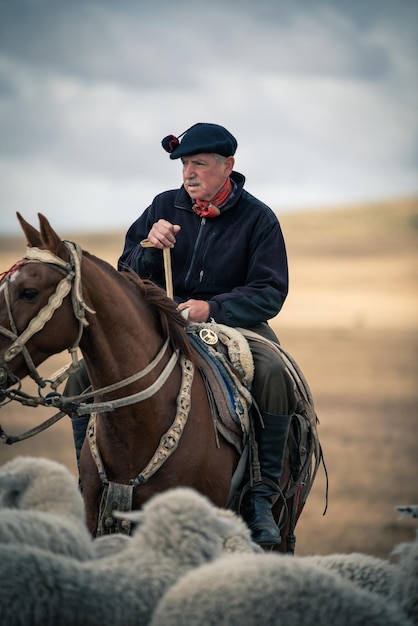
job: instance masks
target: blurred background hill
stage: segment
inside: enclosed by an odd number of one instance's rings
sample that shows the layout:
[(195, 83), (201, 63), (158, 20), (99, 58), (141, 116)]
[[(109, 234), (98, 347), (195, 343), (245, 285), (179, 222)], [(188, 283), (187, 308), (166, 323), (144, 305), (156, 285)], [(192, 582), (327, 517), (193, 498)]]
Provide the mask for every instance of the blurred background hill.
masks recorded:
[[(319, 430), (329, 476), (329, 503), (326, 515), (322, 515), (325, 505), (325, 475), (321, 468), (296, 530), (298, 554), (362, 551), (379, 556), (387, 556), (394, 543), (414, 538), (416, 523), (397, 519), (395, 505), (418, 503), (418, 491), (418, 198), (406, 199), (279, 215), (287, 244), (290, 270), (290, 294), (281, 313), (271, 322), (284, 347), (295, 358), (309, 382), (320, 422)], [(75, 473), (76, 469), (69, 420), (65, 418), (46, 432), (22, 443), (0, 447), (0, 464), (19, 454), (40, 455), (63, 462)], [(77, 241), (87, 250), (115, 265), (123, 245), (124, 232), (91, 233), (63, 232), (55, 228), (61, 237)], [(8, 404), (0, 408), (0, 423), (7, 433), (16, 434), (49, 417), (51, 412)], [(23, 255), (25, 248), (24, 236), (0, 237), (0, 271), (6, 270)], [(40, 370), (46, 375), (69, 361), (67, 353), (51, 358)], [(31, 389), (29, 381), (25, 381), (25, 390)], [(54, 217), (46, 215), (54, 226)]]

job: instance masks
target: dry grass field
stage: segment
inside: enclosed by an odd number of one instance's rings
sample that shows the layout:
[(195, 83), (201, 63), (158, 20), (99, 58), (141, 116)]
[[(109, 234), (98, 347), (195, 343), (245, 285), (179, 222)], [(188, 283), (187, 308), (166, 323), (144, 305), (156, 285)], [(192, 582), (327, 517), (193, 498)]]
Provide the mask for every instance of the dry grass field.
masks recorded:
[[(395, 543), (412, 539), (417, 525), (411, 520), (399, 520), (394, 509), (396, 505), (418, 503), (418, 200), (412, 200), (285, 215), (280, 217), (288, 248), (290, 271), (290, 295), (282, 312), (272, 323), (284, 346), (295, 358), (310, 384), (320, 422), (319, 431), (329, 475), (329, 505), (325, 517), (325, 474), (321, 468), (296, 530), (298, 555), (359, 551), (386, 557)], [(76, 473), (70, 424), (66, 418), (42, 434), (13, 446), (0, 446), (0, 464), (19, 454), (40, 455), (63, 462)], [(15, 434), (36, 424), (52, 414), (46, 410), (27, 408), (9, 404), (0, 408), (0, 423), (8, 433)], [(114, 264), (123, 246), (122, 232), (111, 235), (78, 235), (59, 233), (64, 237), (78, 241), (84, 248)], [(24, 252), (24, 237), (0, 239), (0, 271), (9, 268)], [(52, 358), (40, 371), (49, 374), (68, 361), (68, 354)]]

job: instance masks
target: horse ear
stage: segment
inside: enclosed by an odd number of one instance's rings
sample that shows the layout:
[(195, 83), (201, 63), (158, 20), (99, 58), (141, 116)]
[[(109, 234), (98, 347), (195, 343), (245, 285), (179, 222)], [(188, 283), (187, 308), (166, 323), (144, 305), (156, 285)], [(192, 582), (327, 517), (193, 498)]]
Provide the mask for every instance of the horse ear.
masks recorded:
[(39, 247), (42, 243), (40, 233), (23, 218), (21, 214), (17, 211), (17, 217), (20, 223), (22, 229), (26, 237), (27, 245), (31, 247)]
[(57, 234), (52, 228), (48, 220), (42, 214), (38, 213), (38, 215), (40, 226), (40, 232), (42, 244), (55, 255), (58, 255), (59, 250), (62, 245), (62, 242), (60, 238)]

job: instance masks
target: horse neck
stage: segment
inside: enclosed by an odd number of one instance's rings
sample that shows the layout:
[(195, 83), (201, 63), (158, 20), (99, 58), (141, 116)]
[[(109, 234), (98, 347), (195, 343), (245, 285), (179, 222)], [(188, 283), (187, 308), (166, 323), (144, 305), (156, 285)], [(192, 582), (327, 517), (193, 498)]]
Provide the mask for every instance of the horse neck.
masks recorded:
[(134, 289), (127, 279), (106, 264), (99, 265), (89, 258), (83, 261), (83, 296), (96, 313), (88, 316), (89, 326), (85, 329), (80, 347), (88, 367), (94, 388), (105, 386), (130, 375), (146, 367), (151, 360), (155, 357), (163, 342), (157, 323), (143, 300), (139, 291)]

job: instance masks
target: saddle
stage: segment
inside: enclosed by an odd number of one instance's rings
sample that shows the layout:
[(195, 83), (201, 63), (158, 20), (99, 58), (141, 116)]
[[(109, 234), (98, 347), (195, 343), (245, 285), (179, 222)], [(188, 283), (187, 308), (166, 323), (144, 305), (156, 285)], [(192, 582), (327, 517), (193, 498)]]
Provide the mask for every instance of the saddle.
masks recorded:
[(202, 375), (206, 388), (215, 428), (242, 454), (250, 433), (250, 419), (249, 415), (253, 400), (251, 394), (251, 388), (254, 372), (254, 366), (251, 352), (248, 342), (239, 330), (211, 321), (207, 323), (197, 324), (189, 324), (186, 330), (188, 334), (198, 366)]
[[(280, 346), (253, 332), (209, 322), (202, 324), (189, 324), (187, 330), (195, 357), (207, 390), (216, 436), (218, 432), (238, 450), (240, 459), (231, 481), (230, 491), (226, 507), (238, 512), (243, 483), (247, 468), (251, 465), (249, 459), (257, 455), (251, 414), (257, 409), (250, 392), (254, 371), (254, 366), (250, 347), (247, 338), (267, 343), (277, 351), (293, 383), (296, 402), (296, 408), (292, 417), (288, 444), (289, 464), (291, 476), (283, 495), (284, 500), (297, 495), (310, 474), (304, 498), (306, 500), (319, 465), (323, 460), (316, 427), (318, 422), (309, 388), (296, 363)], [(112, 507), (130, 510), (133, 487), (147, 480), (146, 473), (152, 475), (177, 446), (171, 445), (167, 447), (160, 445), (150, 462), (140, 475), (128, 485), (115, 484), (106, 479), (100, 509), (99, 535), (115, 532), (114, 526), (110, 527)], [(95, 413), (89, 423), (88, 436), (93, 458), (95, 451), (92, 446)], [(175, 421), (169, 432), (176, 430), (176, 442), (180, 439), (183, 427)], [(96, 460), (100, 476), (105, 475), (100, 459)], [(129, 529), (121, 526), (117, 531), (129, 533)], [(312, 456), (316, 461), (312, 467)], [(190, 383), (184, 386), (190, 389)]]
[[(248, 457), (258, 453), (253, 450), (254, 443), (252, 421), (257, 415), (258, 410), (251, 394), (251, 387), (254, 371), (253, 361), (248, 339), (265, 343), (275, 350), (281, 359), (293, 385), (296, 407), (292, 417), (288, 440), (288, 452), (291, 481), (285, 493), (286, 499), (295, 494), (308, 474), (311, 473), (311, 485), (323, 457), (317, 431), (318, 419), (314, 408), (313, 399), (307, 382), (295, 361), (281, 346), (258, 334), (243, 328), (232, 328), (212, 322), (201, 324), (190, 324), (187, 329), (206, 386), (215, 428), (233, 445), (242, 456), (232, 480), (230, 494), (227, 506), (236, 510), (244, 474), (248, 464)], [(306, 501), (310, 487), (304, 496)]]

